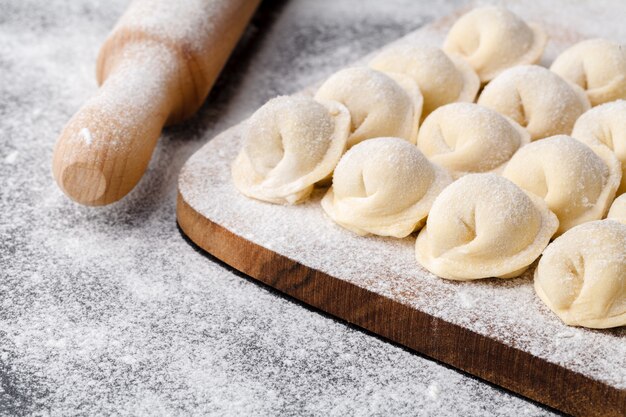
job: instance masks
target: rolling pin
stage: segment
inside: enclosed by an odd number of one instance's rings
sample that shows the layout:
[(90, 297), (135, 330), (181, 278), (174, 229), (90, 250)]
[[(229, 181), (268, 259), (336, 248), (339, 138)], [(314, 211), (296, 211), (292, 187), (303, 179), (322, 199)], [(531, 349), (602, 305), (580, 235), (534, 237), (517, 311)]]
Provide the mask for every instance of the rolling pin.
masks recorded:
[(57, 141), (53, 158), (53, 174), (60, 188), (75, 201), (87, 205), (105, 205), (119, 200), (134, 188), (146, 169), (158, 139), (164, 126), (177, 123), (191, 116), (202, 104), (260, 1), (256, 0), (135, 0), (120, 19), (99, 52), (96, 71), (99, 90), (68, 122)]

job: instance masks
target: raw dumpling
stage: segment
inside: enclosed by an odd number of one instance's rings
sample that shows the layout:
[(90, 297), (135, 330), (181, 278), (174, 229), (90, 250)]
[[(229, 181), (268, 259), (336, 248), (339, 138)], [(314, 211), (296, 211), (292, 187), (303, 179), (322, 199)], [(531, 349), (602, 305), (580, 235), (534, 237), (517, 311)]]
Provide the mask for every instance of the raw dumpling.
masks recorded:
[(559, 135), (529, 144), (518, 151), (506, 166), (503, 176), (527, 191), (531, 192), (545, 200), (548, 206), (558, 217), (560, 223), (558, 235), (581, 223), (603, 218), (614, 197), (621, 178), (621, 167), (615, 155), (606, 147), (592, 148), (568, 136)]
[(529, 143), (530, 137), (527, 131), (511, 119), (483, 106), (471, 103), (453, 103), (438, 108), (425, 119), (419, 131), (417, 145), (420, 150), (433, 162), (445, 168), (456, 178), (469, 173), (476, 173), (502, 170), (508, 161), (521, 146)]
[(480, 86), (478, 77), (472, 68), (460, 57), (454, 54), (447, 54), (437, 47), (402, 44), (384, 50), (370, 62), (370, 66), (375, 69), (387, 73), (397, 73), (404, 74), (412, 78), (418, 85), (424, 97), (422, 120), (438, 107), (448, 103), (460, 101), (473, 102)]
[(508, 278), (520, 275), (537, 259), (558, 227), (558, 220), (542, 199), (527, 193), (506, 179), (493, 173), (466, 175), (448, 186), (436, 199), (429, 214), (426, 225), (418, 236), (416, 246), (416, 258), (426, 269), (441, 277), (454, 280), (469, 280), (492, 277)]
[(232, 173), (234, 184), (239, 191), (246, 196), (274, 203), (296, 203), (302, 201), (311, 193), (314, 184), (330, 175), (345, 150), (350, 127), (350, 116), (348, 110), (341, 103), (330, 101), (318, 102), (309, 97), (299, 96), (280, 96), (269, 101), (257, 111), (245, 122), (242, 133), (244, 143), (243, 148), (233, 164)]
[(369, 233), (383, 236), (404, 237), (423, 225), (423, 221), (426, 217), (435, 198), (445, 186), (451, 182), (451, 178), (444, 170), (429, 162), (416, 147), (403, 139), (387, 137), (367, 140), (355, 145), (342, 157), (333, 174), (333, 184), (322, 200), (322, 206), (331, 219), (343, 227), (363, 236)]
[(581, 42), (569, 48), (559, 55), (551, 66), (551, 70), (570, 82), (578, 85), (584, 90), (593, 106), (626, 97), (626, 48), (621, 44), (604, 39), (589, 39)]
[(446, 52), (456, 53), (464, 57), (478, 74), (482, 82), (488, 82), (504, 70), (517, 65), (532, 64), (539, 62), (544, 50), (547, 40), (547, 36), (544, 30), (538, 25), (532, 23), (528, 24), (506, 8), (489, 6), (474, 9), (461, 17), (451, 28), (443, 47)]
[(550, 244), (544, 252), (535, 272), (534, 285), (537, 295), (566, 325), (594, 328), (608, 328), (626, 325), (626, 225), (610, 220), (603, 220), (582, 224), (570, 230)]
[(577, 120), (572, 133), (573, 137), (591, 146), (596, 145), (606, 145), (616, 154), (622, 165), (622, 180), (617, 195), (626, 192), (626, 101), (622, 100), (616, 101), (603, 104), (593, 108), (586, 112)]
[(528, 130), (533, 140), (559, 134), (570, 134), (577, 118), (590, 107), (588, 100), (580, 87), (570, 84), (548, 69), (534, 65), (524, 65), (508, 69), (499, 75), (485, 87), (477, 103), (491, 108), (511, 118)]
[(333, 75), (320, 87), (315, 96), (319, 100), (333, 100), (344, 104), (349, 110), (351, 117), (351, 133), (348, 139), (348, 148), (364, 140), (376, 137), (389, 136), (399, 137), (415, 143), (422, 110), (423, 99), (420, 91), (415, 81), (409, 77), (401, 74), (385, 74), (366, 67), (354, 67), (339, 71)]
[(626, 194), (622, 194), (622, 195), (615, 199), (611, 206), (607, 216), (607, 218), (626, 224)]

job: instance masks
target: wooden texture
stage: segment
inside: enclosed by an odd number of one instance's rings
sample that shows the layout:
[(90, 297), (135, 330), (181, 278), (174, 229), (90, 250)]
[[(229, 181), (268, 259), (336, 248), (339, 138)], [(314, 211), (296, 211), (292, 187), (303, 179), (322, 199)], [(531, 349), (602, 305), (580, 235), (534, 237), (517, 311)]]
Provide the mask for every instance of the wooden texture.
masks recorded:
[(137, 0), (131, 5), (102, 47), (97, 61), (97, 80), (101, 86), (97, 94), (82, 107), (66, 125), (57, 142), (53, 160), (53, 174), (60, 188), (75, 201), (88, 205), (105, 205), (118, 200), (128, 193), (142, 177), (164, 125), (178, 122), (192, 115), (203, 102), (257, 6), (261, 0), (197, 0), (189, 2), (169, 2), (165, 0)]
[(417, 310), (363, 288), (311, 268), (240, 237), (198, 213), (179, 192), (177, 208), (177, 220), (184, 233), (199, 247), (238, 270), (284, 293), (319, 309), (435, 359), (546, 405), (575, 416), (623, 416), (626, 410), (626, 391), (620, 390), (536, 357), (529, 353), (506, 345), (462, 327)]

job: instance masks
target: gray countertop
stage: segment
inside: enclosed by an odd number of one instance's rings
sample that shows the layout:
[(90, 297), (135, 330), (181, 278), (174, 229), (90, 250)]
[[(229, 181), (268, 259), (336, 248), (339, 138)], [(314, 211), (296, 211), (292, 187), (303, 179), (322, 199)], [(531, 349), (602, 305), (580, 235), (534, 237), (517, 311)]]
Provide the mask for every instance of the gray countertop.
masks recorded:
[(0, 0), (0, 414), (76, 415), (97, 414), (144, 415), (429, 415), (444, 416), (549, 415), (553, 412), (303, 306), (237, 273), (195, 249), (180, 235), (175, 222), (176, 177), (181, 166), (192, 153), (226, 127), (240, 121), (274, 95), (290, 93), (319, 80), (370, 51), (462, 5), (463, 1), (418, 1), (301, 0), (264, 2), (209, 99), (195, 118), (164, 133), (145, 178), (125, 200), (105, 208), (85, 208), (72, 203), (56, 187), (49, 169), (55, 139), (68, 119), (96, 89), (94, 70), (97, 49), (126, 6), (127, 1), (68, 0)]

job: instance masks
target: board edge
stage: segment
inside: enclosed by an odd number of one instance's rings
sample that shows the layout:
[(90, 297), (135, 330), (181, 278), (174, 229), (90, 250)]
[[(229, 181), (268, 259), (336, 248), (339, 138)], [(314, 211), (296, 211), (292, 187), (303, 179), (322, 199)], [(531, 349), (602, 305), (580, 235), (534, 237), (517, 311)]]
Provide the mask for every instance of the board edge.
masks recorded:
[(203, 216), (187, 203), (179, 190), (177, 194), (176, 218), (182, 231), (197, 246), (238, 271), (310, 306), (417, 352), (523, 396), (563, 412), (577, 416), (626, 416), (626, 390), (619, 389), (490, 338), (458, 325), (433, 316), (351, 283), (306, 266), (296, 261), (254, 243)]

